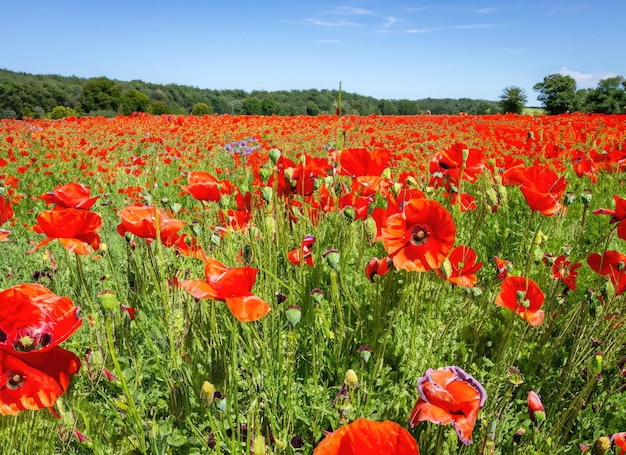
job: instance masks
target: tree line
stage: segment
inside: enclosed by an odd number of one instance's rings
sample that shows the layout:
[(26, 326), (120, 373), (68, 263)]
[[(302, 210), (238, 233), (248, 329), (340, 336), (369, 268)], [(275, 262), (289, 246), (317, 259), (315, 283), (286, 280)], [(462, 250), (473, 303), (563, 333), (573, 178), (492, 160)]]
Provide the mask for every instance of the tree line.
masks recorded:
[[(621, 114), (626, 113), (626, 79), (621, 76), (610, 77), (599, 81), (596, 88), (588, 89), (578, 89), (574, 77), (557, 73), (546, 76), (543, 80), (532, 87), (538, 94), (537, 98), (542, 104), (543, 108), (547, 114), (557, 115), (572, 112), (611, 114)], [(513, 86), (503, 89), (499, 104), (504, 112), (522, 113), (527, 100), (527, 96), (524, 90), (518, 87)]]
[(134, 112), (145, 112), (153, 114), (191, 114), (195, 115), (216, 114), (246, 115), (312, 115), (335, 114), (339, 107), (342, 114), (359, 115), (414, 115), (426, 113), (439, 114), (456, 114), (460, 112), (471, 114), (485, 114), (501, 112), (497, 102), (465, 98), (457, 99), (441, 99), (429, 98), (417, 100), (400, 99), (396, 100), (380, 99), (347, 92), (341, 92), (341, 106), (338, 105), (339, 90), (322, 89), (270, 91), (216, 90), (173, 84), (155, 84), (138, 80), (128, 81), (111, 80), (105, 77), (85, 78), (50, 75), (35, 75), (0, 69), (0, 118), (60, 118), (68, 116), (97, 115), (109, 117), (121, 114), (128, 115)]
[[(353, 93), (342, 92), (339, 106), (339, 90), (318, 89), (281, 91), (213, 90), (175, 84), (155, 84), (139, 80), (127, 81), (112, 80), (105, 77), (85, 78), (21, 73), (0, 69), (0, 118), (61, 118), (69, 116), (98, 115), (107, 117), (143, 112), (159, 115), (166, 114), (187, 114), (196, 115), (219, 114), (244, 115), (313, 115), (334, 114), (371, 115), (457, 114), (461, 112), (469, 114), (523, 113), (528, 97), (523, 89), (513, 86), (504, 88), (499, 101), (478, 100), (469, 98), (449, 99), (428, 98), (416, 100), (401, 99), (397, 100), (378, 99)], [(601, 80), (595, 89), (577, 89), (575, 80), (568, 75), (551, 74), (532, 88), (539, 93), (538, 97), (548, 115), (575, 111), (611, 114), (626, 112), (626, 81), (621, 75)]]

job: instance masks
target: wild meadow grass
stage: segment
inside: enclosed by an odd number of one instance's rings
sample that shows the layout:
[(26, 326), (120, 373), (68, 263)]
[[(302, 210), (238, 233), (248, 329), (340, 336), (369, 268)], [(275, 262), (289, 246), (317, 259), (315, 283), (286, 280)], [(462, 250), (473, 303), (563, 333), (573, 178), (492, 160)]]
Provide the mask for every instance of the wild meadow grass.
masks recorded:
[[(621, 149), (626, 141), (623, 119), (591, 120), (562, 116), (551, 120), (512, 116), (435, 120), (370, 118), (329, 118), (289, 124), (214, 117), (199, 119), (145, 117), (140, 119), (61, 122), (4, 122), (0, 131), (0, 147), (13, 156), (0, 169), (0, 190), (14, 202), (9, 241), (0, 243), (0, 290), (22, 283), (40, 283), (59, 295), (67, 296), (82, 308), (83, 326), (62, 346), (78, 355), (83, 366), (54, 406), (57, 416), (45, 409), (0, 417), (1, 453), (125, 453), (310, 454), (327, 433), (362, 416), (376, 421), (391, 420), (410, 430), (423, 454), (575, 454), (604, 436), (626, 431), (626, 342), (624, 296), (585, 263), (589, 253), (626, 249), (607, 216), (591, 214), (599, 208), (614, 208), (614, 195), (624, 196), (623, 162), (597, 171), (598, 183), (574, 173), (571, 153)], [(277, 149), (297, 163), (304, 156), (331, 158), (330, 164), (337, 166), (337, 153), (347, 147), (387, 148), (394, 156), (389, 175), (399, 192), (411, 185), (450, 211), (456, 228), (455, 245), (469, 245), (482, 263), (475, 286), (466, 289), (443, 280), (435, 271), (415, 272), (395, 268), (370, 280), (364, 271), (370, 259), (388, 256), (371, 217), (359, 218), (353, 209), (313, 212), (322, 183), (334, 190), (335, 204), (353, 178), (332, 172), (316, 178), (313, 199), (280, 195), (277, 177), (281, 171), (267, 155)], [(196, 299), (179, 284), (204, 277), (204, 262), (157, 241), (117, 232), (119, 210), (133, 203), (161, 207), (170, 217), (186, 221), (183, 231), (211, 257), (231, 268), (249, 265), (259, 270), (252, 292), (273, 307), (265, 317), (253, 322), (238, 322), (223, 300)], [(418, 397), (416, 382), (427, 370), (458, 365), (485, 387), (487, 398), (478, 415), (471, 446), (460, 442), (452, 426), (421, 422), (411, 429), (408, 420)], [(56, 241), (27, 254), (44, 236), (31, 231), (37, 214), (49, 209), (40, 196), (69, 181), (88, 185), (98, 200), (91, 209), (102, 217), (100, 249), (87, 256), (69, 252)], [(568, 181), (565, 207), (551, 217), (531, 210), (518, 187), (502, 185), (490, 168), (503, 170), (506, 154), (524, 163), (552, 167)], [(464, 211), (444, 194), (447, 190), (429, 184), (430, 157), (459, 141), (485, 151), (485, 161), (494, 164), (482, 172), (475, 183), (462, 182), (462, 191), (475, 197), (476, 209)], [(180, 190), (191, 170), (204, 170), (252, 195), (249, 228), (237, 230), (224, 226), (219, 212), (237, 208), (234, 192), (214, 201), (200, 202)], [(511, 261), (510, 275), (531, 278), (545, 294), (543, 323), (535, 328), (511, 310), (493, 304), (502, 288), (494, 257)], [(575, 291), (553, 278), (545, 254), (581, 263)], [(292, 263), (287, 255), (311, 235), (313, 265)], [(532, 422), (526, 401), (529, 390), (539, 394), (547, 416), (542, 423)], [(564, 147), (552, 160), (541, 156), (551, 144)], [(371, 198), (369, 210), (388, 204), (380, 192)]]

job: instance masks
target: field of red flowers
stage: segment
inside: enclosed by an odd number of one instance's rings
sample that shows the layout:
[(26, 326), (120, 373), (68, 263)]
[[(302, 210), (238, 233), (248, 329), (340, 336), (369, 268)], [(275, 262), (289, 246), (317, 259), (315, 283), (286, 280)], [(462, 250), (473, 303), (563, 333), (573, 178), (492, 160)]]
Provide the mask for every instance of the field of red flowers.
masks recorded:
[(0, 124), (0, 410), (0, 429), (7, 453), (390, 453), (537, 454), (626, 451), (626, 300), (626, 117), (602, 115), (337, 117), (175, 116), (140, 116), (26, 121), (4, 120)]

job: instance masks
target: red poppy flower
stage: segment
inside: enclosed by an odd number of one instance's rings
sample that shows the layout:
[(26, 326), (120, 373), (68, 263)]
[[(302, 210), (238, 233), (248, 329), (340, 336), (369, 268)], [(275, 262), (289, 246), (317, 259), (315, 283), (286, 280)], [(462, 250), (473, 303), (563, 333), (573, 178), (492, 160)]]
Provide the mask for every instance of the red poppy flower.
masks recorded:
[(540, 309), (545, 298), (543, 293), (535, 282), (525, 277), (517, 276), (508, 276), (503, 280), (500, 292), (496, 298), (495, 303), (496, 305), (505, 307), (517, 313), (532, 326), (537, 326), (541, 325), (544, 319), (544, 311)]
[(79, 316), (79, 310), (68, 297), (55, 295), (50, 289), (38, 284), (21, 284), (0, 292), (0, 349), (12, 352), (28, 352), (36, 350), (46, 351), (64, 341), (76, 331), (83, 321)]
[(4, 224), (8, 220), (14, 216), (13, 208), (9, 200), (0, 194), (0, 225)]
[(303, 238), (300, 247), (295, 249), (288, 252), (287, 256), (289, 261), (295, 265), (302, 265), (303, 263), (312, 266), (314, 265), (312, 253), (312, 246), (316, 240), (314, 236), (308, 235)]
[(57, 398), (67, 390), (71, 375), (77, 373), (80, 367), (80, 360), (74, 354), (57, 346), (74, 333), (82, 323), (79, 314), (79, 310), (68, 297), (58, 296), (48, 289), (38, 284), (22, 284), (0, 292), (0, 414), (14, 415), (23, 410), (34, 410), (53, 406)]
[(553, 278), (561, 280), (569, 289), (576, 290), (576, 279), (578, 275), (577, 269), (581, 267), (582, 263), (577, 263), (575, 264), (570, 261), (566, 260), (565, 256), (561, 255), (555, 259), (551, 267)]
[(157, 238), (157, 217), (158, 219), (158, 231), (162, 242), (167, 246), (172, 246), (183, 238), (177, 234), (185, 225), (185, 221), (171, 218), (161, 209), (153, 206), (149, 206), (131, 205), (119, 211), (118, 215), (121, 219), (121, 223), (117, 226), (118, 233), (123, 236), (128, 232), (142, 238), (153, 240)]
[(451, 189), (451, 185), (458, 187), (460, 179), (474, 183), (485, 168), (482, 151), (478, 149), (471, 149), (460, 143), (456, 143), (446, 150), (433, 156), (430, 162), (430, 168), (431, 176), (430, 185), (436, 187), (444, 185)]
[(617, 195), (614, 195), (615, 205), (615, 210), (612, 210), (603, 208), (593, 211), (593, 214), (602, 214), (609, 215), (612, 217), (610, 221), (611, 224), (618, 223), (617, 231), (618, 235), (621, 239), (626, 240), (626, 199), (621, 198)]
[(476, 284), (477, 280), (475, 273), (482, 267), (483, 261), (476, 263), (477, 257), (475, 252), (472, 248), (465, 246), (458, 246), (449, 254), (448, 260), (450, 267), (447, 271), (444, 263), (444, 274), (439, 268), (436, 272), (444, 279), (461, 287), (472, 288)]
[(73, 353), (59, 347), (56, 347), (45, 353), (35, 352), (19, 355), (10, 355), (0, 349), (0, 380), (2, 384), (0, 391), (0, 415), (14, 415), (23, 410), (35, 410), (43, 408), (51, 408), (59, 397), (67, 390), (72, 375), (77, 373), (81, 364), (79, 358)]
[(540, 426), (545, 419), (545, 409), (538, 394), (533, 391), (529, 391), (527, 397), (527, 405), (530, 419), (533, 423), (538, 423)]
[(442, 205), (435, 201), (423, 198), (413, 198), (405, 202), (401, 212), (390, 215), (381, 229), (381, 238), (384, 246), (395, 267), (401, 269), (420, 272), (440, 268), (454, 245), (456, 229), (451, 215)]
[(611, 440), (611, 442), (617, 446), (620, 450), (620, 452), (616, 455), (626, 455), (626, 432), (619, 432), (621, 433), (616, 433), (612, 435)]
[(483, 407), (487, 397), (485, 389), (473, 377), (457, 366), (447, 366), (436, 370), (428, 369), (425, 375), (419, 379), (417, 385), (419, 396), (411, 414), (409, 422), (412, 428), (422, 421), (428, 421), (438, 424), (452, 424), (461, 442), (467, 445), (472, 443), (472, 433), (479, 410)]
[(366, 275), (371, 282), (374, 283), (374, 275), (378, 275), (381, 276), (387, 273), (390, 269), (391, 263), (392, 265), (392, 260), (388, 257), (379, 260), (378, 258), (374, 257), (369, 262), (366, 267)]
[(229, 180), (221, 181), (209, 173), (202, 171), (193, 171), (188, 174), (188, 185), (182, 187), (183, 193), (188, 193), (197, 200), (218, 202), (223, 194), (232, 194), (232, 186)]
[(85, 185), (73, 182), (72, 182), (56, 187), (54, 190), (43, 195), (41, 197), (48, 205), (53, 204), (55, 209), (68, 208), (74, 208), (78, 209), (89, 210), (93, 205), (97, 201), (98, 197), (90, 197), (90, 188)]
[(597, 273), (609, 279), (612, 283), (615, 289), (616, 294), (618, 295), (626, 291), (626, 255), (616, 251), (607, 251), (602, 255), (595, 253), (590, 254), (587, 258), (588, 265)]
[(382, 149), (377, 149), (370, 151), (364, 148), (347, 148), (342, 150), (339, 156), (339, 174), (353, 177), (366, 176), (380, 176), (384, 170), (388, 167), (391, 159), (391, 155), (389, 151)]
[(496, 266), (497, 276), (495, 276), (499, 279), (503, 279), (507, 277), (508, 273), (510, 273), (513, 267), (512, 261), (502, 259), (497, 256), (494, 256), (494, 261)]
[(38, 243), (29, 253), (43, 246), (56, 239), (58, 239), (63, 247), (68, 251), (83, 255), (91, 254), (88, 247), (91, 246), (94, 250), (98, 250), (100, 245), (100, 237), (97, 231), (102, 225), (102, 220), (99, 214), (90, 211), (73, 208), (65, 208), (45, 211), (37, 216), (37, 224), (32, 227), (33, 231), (37, 233), (45, 234), (48, 238)]
[(272, 309), (267, 303), (251, 292), (256, 279), (257, 269), (250, 267), (240, 267), (230, 268), (216, 260), (205, 256), (205, 280), (181, 280), (181, 286), (194, 297), (198, 299), (209, 298), (226, 302), (231, 312), (239, 321), (248, 322), (261, 319)]
[(557, 213), (562, 207), (560, 201), (566, 188), (567, 184), (563, 176), (559, 177), (553, 169), (547, 167), (533, 166), (529, 167), (517, 166), (505, 171), (502, 177), (503, 184), (518, 185), (530, 208), (547, 216), (551, 216)]
[(314, 450), (313, 455), (419, 455), (419, 450), (415, 440), (408, 431), (395, 422), (387, 421), (381, 422), (360, 418), (327, 435)]
[[(15, 215), (14, 214), (10, 201), (4, 197), (0, 195), (0, 226)], [(10, 235), (10, 231), (2, 229), (0, 229), (0, 242), (8, 241), (8, 236)]]

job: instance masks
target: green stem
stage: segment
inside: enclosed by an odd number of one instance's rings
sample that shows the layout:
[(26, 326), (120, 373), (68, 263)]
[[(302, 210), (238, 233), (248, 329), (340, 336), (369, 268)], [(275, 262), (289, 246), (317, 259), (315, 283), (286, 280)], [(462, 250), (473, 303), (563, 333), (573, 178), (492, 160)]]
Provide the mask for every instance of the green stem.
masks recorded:
[(131, 417), (135, 422), (135, 430), (141, 452), (147, 455), (147, 449), (145, 441), (145, 437), (143, 429), (143, 425), (135, 404), (133, 397), (130, 391), (123, 372), (118, 360), (114, 343), (112, 321), (109, 314), (106, 318), (105, 327), (106, 331), (108, 348), (114, 367), (117, 377), (121, 384), (125, 396), (128, 402), (129, 413)]

